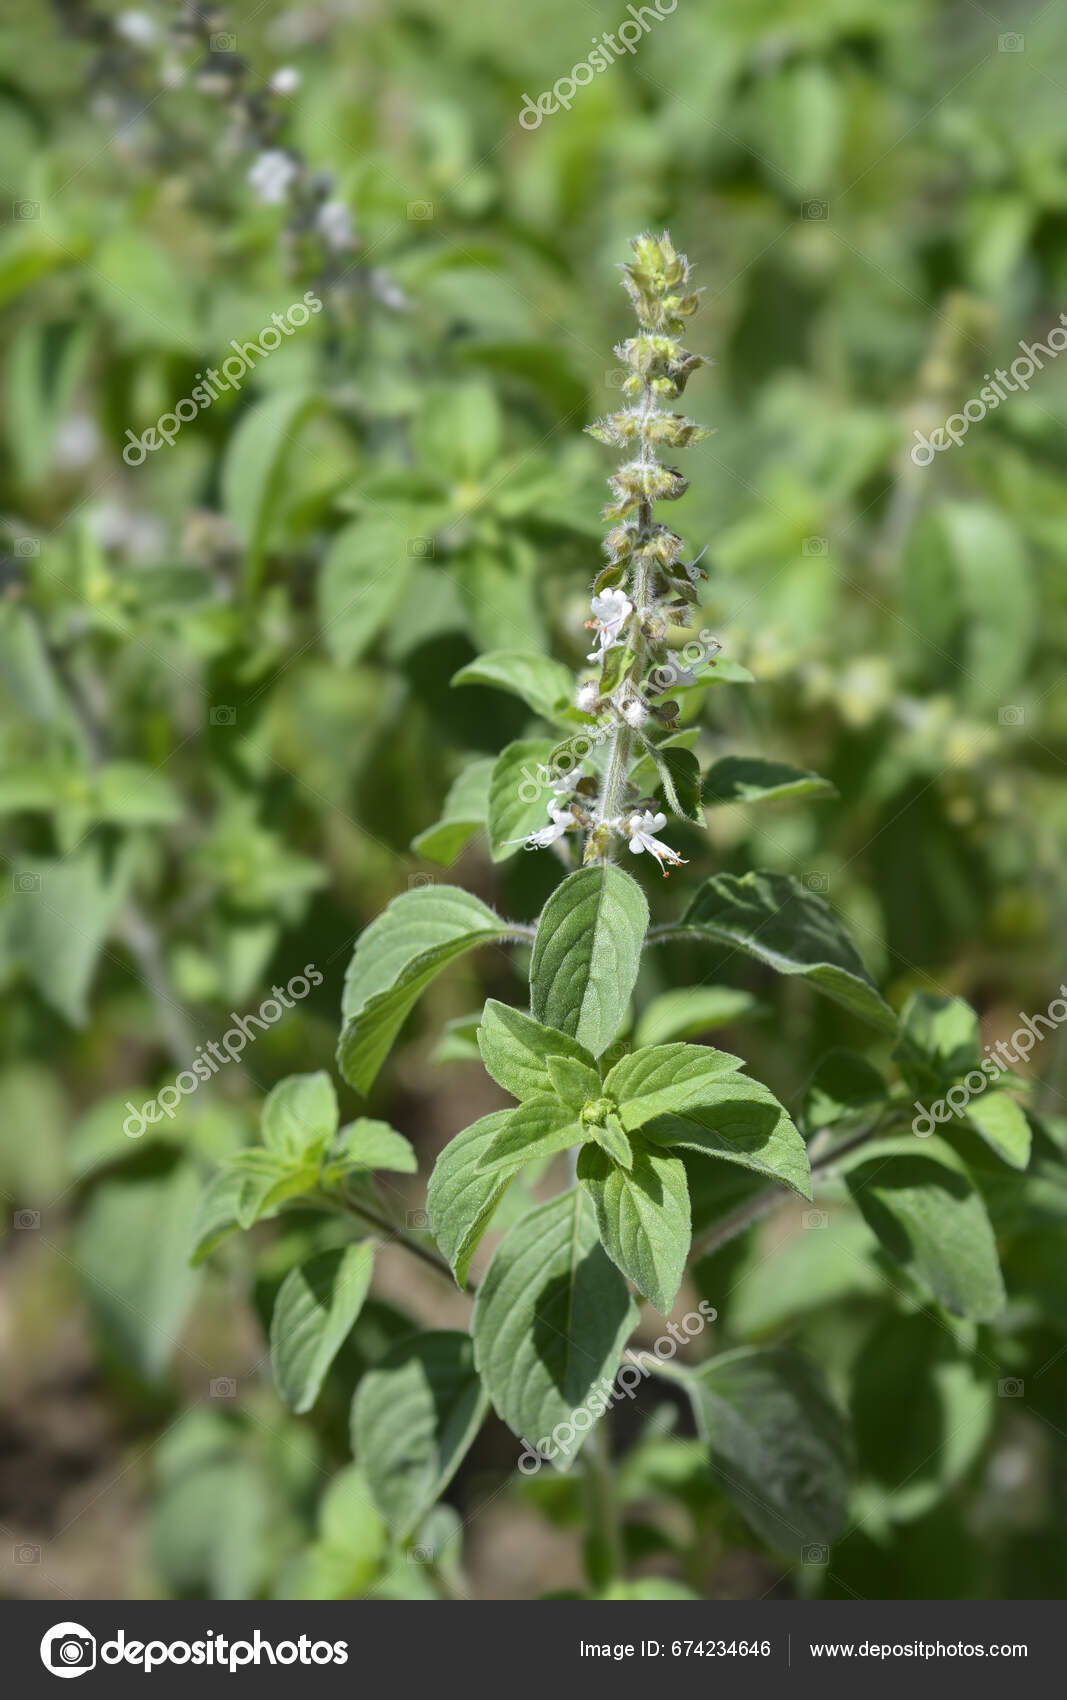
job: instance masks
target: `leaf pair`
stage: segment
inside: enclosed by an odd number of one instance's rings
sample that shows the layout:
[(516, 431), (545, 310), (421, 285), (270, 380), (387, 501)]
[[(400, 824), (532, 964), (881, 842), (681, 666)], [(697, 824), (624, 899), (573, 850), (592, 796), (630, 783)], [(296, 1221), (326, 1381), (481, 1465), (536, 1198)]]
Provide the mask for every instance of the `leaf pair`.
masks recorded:
[(651, 1047), (621, 1057), (602, 1079), (592, 1056), (576, 1039), (490, 999), (478, 1031), (479, 1048), (489, 1073), (520, 1101), (518, 1107), (475, 1125), (443, 1154), (430, 1186), (430, 1212), (440, 1243), (462, 1282), (474, 1247), (506, 1185), (522, 1164), (581, 1144), (577, 1176), (592, 1201), (603, 1246), (616, 1265), (662, 1313), (670, 1310), (684, 1272), (692, 1234), (685, 1164), (670, 1148), (691, 1149), (741, 1164), (810, 1196), (809, 1170), (803, 1142), (784, 1111), (767, 1089), (743, 1076), (739, 1059), (714, 1048), (677, 1043)]
[(279, 1083), (266, 1097), (262, 1117), (263, 1145), (239, 1150), (222, 1165), (200, 1197), (192, 1232), (192, 1259), (198, 1263), (231, 1234), (273, 1214), (287, 1201), (318, 1191), (335, 1189), (350, 1174), (380, 1169), (411, 1173), (417, 1168), (416, 1156), (406, 1139), (383, 1122), (362, 1117), (338, 1132), (338, 1106), (332, 1082), (323, 1070), (313, 1074), (293, 1076)]

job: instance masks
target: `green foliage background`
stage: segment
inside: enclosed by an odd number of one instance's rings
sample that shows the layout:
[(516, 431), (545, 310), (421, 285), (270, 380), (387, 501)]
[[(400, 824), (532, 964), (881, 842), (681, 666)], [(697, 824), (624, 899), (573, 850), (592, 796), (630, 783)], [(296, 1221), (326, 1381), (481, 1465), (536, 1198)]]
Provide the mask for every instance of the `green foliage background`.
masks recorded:
[[(487, 685), (449, 689), (452, 675), (484, 649), (541, 649), (579, 663), (589, 584), (599, 563), (605, 455), (580, 432), (618, 393), (612, 344), (629, 326), (616, 268), (635, 230), (669, 228), (706, 291), (692, 341), (716, 362), (685, 400), (716, 435), (689, 453), (690, 491), (671, 516), (708, 572), (700, 618), (755, 683), (717, 683), (700, 722), (705, 752), (777, 758), (828, 776), (839, 799), (716, 810), (672, 839), (702, 872), (759, 866), (798, 875), (848, 922), (872, 975), (898, 1010), (913, 990), (965, 997), (992, 1043), (1050, 1004), (1065, 976), (1067, 363), (1053, 363), (926, 468), (908, 450), (1067, 311), (1067, 34), (1059, 8), (874, 0), (687, 0), (534, 132), (517, 116), (626, 15), (606, 0), (353, 5), (229, 7), (225, 22), (259, 87), (282, 62), (302, 72), (284, 135), (351, 207), (360, 245), (329, 262), (249, 190), (249, 163), (217, 97), (194, 84), (161, 90), (156, 55), (117, 57), (70, 26), (91, 8), (10, 2), (1, 25), (3, 582), (0, 610), (0, 952), (7, 1381), (3, 1422), (14, 1438), (10, 1593), (252, 1595), (546, 1591), (580, 1585), (580, 1490), (569, 1480), (515, 1480), (512, 1438), (492, 1423), (447, 1495), (442, 1564), (404, 1563), (353, 1483), (346, 1415), (353, 1382), (410, 1323), (464, 1327), (469, 1307), (395, 1254), (309, 1421), (285, 1412), (266, 1369), (264, 1321), (287, 1269), (340, 1237), (298, 1217), (194, 1271), (187, 1262), (189, 1223), (202, 1176), (252, 1137), (264, 1092), (287, 1073), (332, 1065), (343, 974), (358, 933), (396, 891), (446, 877), (529, 920), (554, 884), (550, 857), (494, 862), (475, 838), (454, 875), (412, 850), (459, 774), (532, 728), (522, 704)], [(976, 1166), (1000, 1243), (1011, 1302), (997, 1324), (946, 1323), (885, 1277), (842, 1188), (838, 1234), (805, 1233), (800, 1213), (698, 1266), (698, 1288), (719, 1308), (718, 1346), (789, 1339), (820, 1359), (855, 1428), (858, 1467), (848, 1530), (828, 1563), (784, 1564), (724, 1505), (673, 1405), (645, 1401), (626, 1419), (617, 1471), (637, 1568), (708, 1594), (1062, 1598), (1067, 1477), (1067, 1129), (1062, 1046), (1049, 1037), (1027, 1070), (1043, 1133), (1026, 1174)], [(418, 1213), (434, 1155), (460, 1126), (498, 1106), (458, 1027), (433, 1059), (443, 1024), (517, 988), (501, 953), (454, 968), (412, 1017), (371, 1102), (415, 1143), (422, 1173), (390, 1186), (396, 1207)], [(868, 1041), (853, 1018), (736, 956), (658, 951), (641, 998), (701, 980), (753, 994), (723, 1042), (792, 1106), (829, 1046)], [(131, 1144), (122, 1120), (308, 962), (324, 981), (154, 1135)], [(310, 287), (325, 309), (141, 466), (123, 464), (122, 446)], [(678, 893), (653, 890), (654, 917), (675, 913)], [(535, 1559), (516, 1557), (507, 1531), (530, 1533)]]

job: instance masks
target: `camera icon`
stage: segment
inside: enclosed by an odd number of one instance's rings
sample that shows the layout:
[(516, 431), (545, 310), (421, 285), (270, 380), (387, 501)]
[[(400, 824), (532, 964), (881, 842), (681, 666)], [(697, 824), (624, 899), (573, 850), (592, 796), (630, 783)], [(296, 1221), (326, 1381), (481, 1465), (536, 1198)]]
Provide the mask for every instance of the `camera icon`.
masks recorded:
[(423, 889), (436, 885), (435, 877), (425, 872), (418, 872), (409, 875), (407, 883), (409, 890)]
[(41, 891), (41, 875), (27, 872), (21, 872), (13, 875), (12, 884), (13, 891), (20, 894), (35, 893)]
[(210, 36), (209, 40), (211, 51), (217, 53), (231, 53), (236, 51), (237, 43), (237, 35), (230, 32), (220, 32)]
[(802, 1220), (802, 1227), (807, 1230), (821, 1230), (827, 1227), (829, 1219), (828, 1214), (823, 1210), (813, 1209), (804, 1213)]
[(415, 1546), (410, 1549), (407, 1562), (416, 1564), (427, 1563), (433, 1563), (435, 1555), (433, 1549), (426, 1546)]
[(609, 1066), (629, 1055), (632, 1049), (631, 1042), (624, 1040), (616, 1040), (602, 1053), (602, 1059), (605, 1066)]
[(802, 1561), (805, 1563), (825, 1566), (829, 1561), (829, 1549), (825, 1546), (817, 1544), (811, 1544), (802, 1548)]
[(820, 199), (803, 202), (801, 211), (803, 218), (811, 220), (827, 220), (829, 216), (829, 203)]
[(94, 1636), (81, 1624), (65, 1622), (54, 1626), (44, 1634), (40, 1647), (41, 1659), (47, 1669), (61, 1678), (75, 1678), (96, 1667), (96, 1642)]
[(1025, 722), (1025, 709), (1019, 705), (1006, 705), (998, 709), (998, 723), (1003, 726), (1022, 726)]
[(432, 558), (435, 554), (435, 546), (434, 539), (429, 537), (417, 537), (408, 539), (407, 546), (407, 553), (409, 557), (420, 558)]
[(1024, 35), (1017, 33), (1007, 33), (998, 37), (998, 51), (1004, 53), (1020, 53), (1024, 51)]
[(802, 555), (807, 556), (825, 556), (828, 552), (828, 541), (825, 537), (817, 536), (803, 538), (802, 545)]
[(414, 201), (407, 204), (407, 216), (410, 221), (428, 221), (434, 218), (434, 207), (432, 202), (424, 201)]
[(827, 893), (829, 889), (829, 877), (825, 872), (816, 870), (804, 874), (802, 882), (807, 889), (816, 893)]
[(40, 1212), (32, 1209), (22, 1209), (14, 1212), (13, 1219), (13, 1225), (16, 1230), (30, 1231), (40, 1229)]
[(209, 1393), (211, 1398), (234, 1398), (237, 1393), (237, 1382), (233, 1377), (214, 1377), (209, 1384)]
[(423, 1209), (416, 1209), (405, 1212), (405, 1223), (408, 1228), (417, 1231), (427, 1231), (430, 1226), (428, 1213)]
[(998, 1397), (1007, 1398), (1021, 1398), (1024, 1393), (1024, 1382), (1020, 1379), (1011, 1377), (998, 1380), (997, 1387)]
[(40, 541), (35, 538), (17, 538), (14, 543), (14, 553), (17, 558), (32, 558), (40, 555)]
[(42, 1550), (40, 1546), (24, 1542), (13, 1549), (13, 1559), (16, 1564), (37, 1564), (41, 1562)]
[(40, 203), (29, 201), (17, 201), (12, 204), (12, 214), (15, 219), (24, 220), (32, 220), (40, 217)]
[(231, 705), (217, 705), (211, 708), (209, 715), (209, 721), (212, 726), (231, 726), (235, 724), (237, 719), (237, 709)]
[(625, 367), (616, 367), (606, 371), (604, 377), (605, 387), (614, 390), (622, 390), (627, 379), (630, 375), (629, 369)]

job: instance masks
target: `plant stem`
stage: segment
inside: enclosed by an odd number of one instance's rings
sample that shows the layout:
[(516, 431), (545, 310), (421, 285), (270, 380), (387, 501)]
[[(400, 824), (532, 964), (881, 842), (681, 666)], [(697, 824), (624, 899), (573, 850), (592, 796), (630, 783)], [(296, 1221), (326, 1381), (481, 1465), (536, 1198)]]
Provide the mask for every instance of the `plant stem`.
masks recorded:
[[(395, 1241), (433, 1270), (454, 1285), (453, 1274), (447, 1262), (436, 1253), (423, 1246), (387, 1217), (368, 1206), (353, 1199), (346, 1193), (324, 1193), (321, 1198), (335, 1208), (339, 1204), (344, 1210), (375, 1228), (388, 1240)], [(476, 1291), (477, 1282), (468, 1280), (466, 1289), (471, 1292)]]
[(591, 1526), (597, 1538), (606, 1573), (605, 1580), (610, 1581), (620, 1576), (624, 1566), (620, 1524), (614, 1490), (610, 1444), (610, 1412), (606, 1412), (595, 1426), (581, 1455), (585, 1472), (587, 1504)]
[(155, 1008), (161, 1033), (172, 1060), (182, 1069), (189, 1067), (195, 1052), (196, 1039), (189, 1015), (173, 988), (166, 968), (159, 934), (135, 900), (128, 900), (118, 922), (118, 930), (138, 965), (144, 985)]

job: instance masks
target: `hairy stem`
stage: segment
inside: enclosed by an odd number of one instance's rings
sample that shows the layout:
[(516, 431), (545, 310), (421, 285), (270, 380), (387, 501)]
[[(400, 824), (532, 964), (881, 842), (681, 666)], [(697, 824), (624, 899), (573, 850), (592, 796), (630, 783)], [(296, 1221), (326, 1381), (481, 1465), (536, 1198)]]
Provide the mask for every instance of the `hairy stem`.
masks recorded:
[[(388, 1240), (396, 1242), (437, 1273), (444, 1276), (454, 1287), (454, 1278), (448, 1263), (435, 1252), (422, 1245), (385, 1215), (344, 1193), (323, 1194), (319, 1202), (327, 1202), (331, 1208), (341, 1207), (350, 1214), (373, 1227)], [(467, 1281), (467, 1291), (474, 1292), (477, 1284), (473, 1281)]]
[(606, 1411), (600, 1422), (596, 1424), (581, 1454), (585, 1474), (586, 1498), (591, 1528), (596, 1538), (607, 1581), (614, 1580), (622, 1574), (624, 1563), (619, 1515), (614, 1490), (610, 1441), (610, 1413)]

